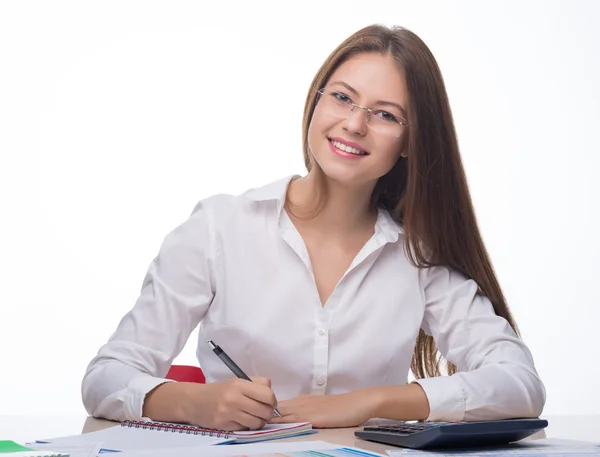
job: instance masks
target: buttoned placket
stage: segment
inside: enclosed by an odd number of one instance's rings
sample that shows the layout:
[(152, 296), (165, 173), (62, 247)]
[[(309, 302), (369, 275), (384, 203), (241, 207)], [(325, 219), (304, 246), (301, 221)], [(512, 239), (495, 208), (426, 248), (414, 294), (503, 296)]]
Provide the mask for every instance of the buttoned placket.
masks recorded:
[(375, 233), (361, 249), (328, 298), (326, 303), (322, 305), (317, 289), (312, 266), (306, 245), (300, 234), (283, 208), (282, 207), (279, 219), (279, 232), (281, 236), (301, 259), (310, 273), (313, 281), (315, 301), (313, 375), (311, 390), (311, 395), (325, 395), (327, 387), (329, 346), (329, 328), (335, 311), (340, 305), (340, 301), (343, 296), (343, 283), (346, 277), (368, 257), (387, 243), (389, 239), (376, 227)]

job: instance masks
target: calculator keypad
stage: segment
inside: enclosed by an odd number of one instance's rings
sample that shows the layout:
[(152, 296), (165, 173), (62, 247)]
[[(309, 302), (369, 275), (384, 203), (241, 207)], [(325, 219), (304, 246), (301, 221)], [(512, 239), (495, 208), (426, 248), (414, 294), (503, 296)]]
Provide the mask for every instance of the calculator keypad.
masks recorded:
[(448, 424), (448, 422), (431, 422), (427, 423), (406, 423), (390, 424), (367, 427), (364, 428), (365, 431), (375, 431), (390, 432), (394, 433), (407, 435), (426, 430), (442, 426)]

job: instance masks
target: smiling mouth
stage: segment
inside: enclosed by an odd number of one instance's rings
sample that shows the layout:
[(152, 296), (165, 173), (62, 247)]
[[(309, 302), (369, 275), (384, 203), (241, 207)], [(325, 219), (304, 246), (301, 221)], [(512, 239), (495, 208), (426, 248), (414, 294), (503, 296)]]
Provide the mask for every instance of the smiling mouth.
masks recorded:
[(333, 146), (342, 151), (351, 154), (359, 156), (365, 156), (369, 155), (369, 153), (346, 145), (337, 141), (331, 140), (329, 137), (328, 140)]

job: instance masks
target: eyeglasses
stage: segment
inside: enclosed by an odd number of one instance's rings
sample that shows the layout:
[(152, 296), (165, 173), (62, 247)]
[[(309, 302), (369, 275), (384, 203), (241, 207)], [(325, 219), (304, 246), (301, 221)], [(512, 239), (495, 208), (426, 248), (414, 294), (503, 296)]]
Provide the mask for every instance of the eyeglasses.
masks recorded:
[(400, 137), (403, 129), (409, 125), (404, 118), (384, 110), (376, 110), (369, 108), (362, 107), (354, 103), (350, 97), (339, 91), (327, 88), (323, 88), (316, 91), (319, 97), (317, 106), (330, 115), (345, 119), (351, 116), (357, 107), (367, 112), (366, 121), (367, 126), (379, 133), (395, 137)]

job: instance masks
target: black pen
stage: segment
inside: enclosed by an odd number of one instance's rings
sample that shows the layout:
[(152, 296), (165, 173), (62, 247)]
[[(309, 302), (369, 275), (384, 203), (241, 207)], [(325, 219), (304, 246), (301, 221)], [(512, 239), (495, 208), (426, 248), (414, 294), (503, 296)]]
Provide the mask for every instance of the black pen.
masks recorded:
[[(208, 343), (211, 347), (213, 351), (224, 363), (233, 373), (236, 377), (252, 382), (252, 381), (234, 361), (217, 345), (211, 340), (209, 340)], [(281, 417), (281, 415), (276, 407), (274, 410), (275, 416)]]

